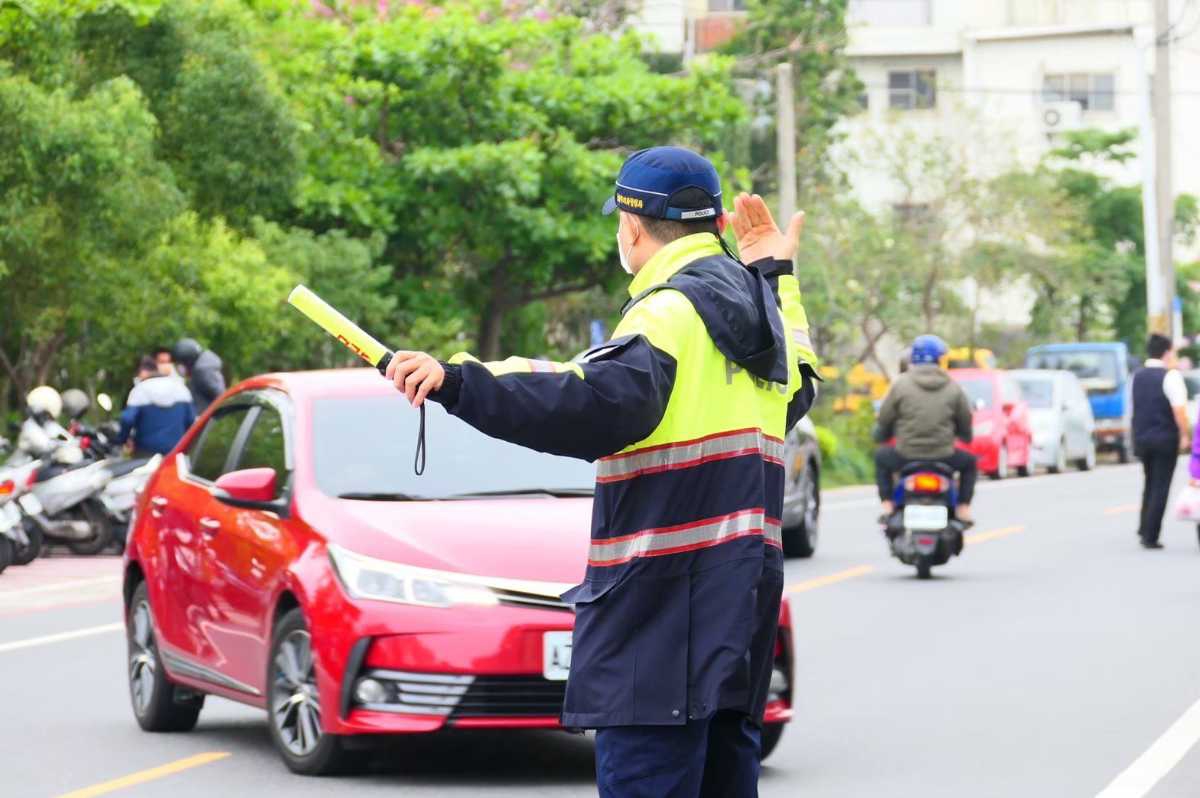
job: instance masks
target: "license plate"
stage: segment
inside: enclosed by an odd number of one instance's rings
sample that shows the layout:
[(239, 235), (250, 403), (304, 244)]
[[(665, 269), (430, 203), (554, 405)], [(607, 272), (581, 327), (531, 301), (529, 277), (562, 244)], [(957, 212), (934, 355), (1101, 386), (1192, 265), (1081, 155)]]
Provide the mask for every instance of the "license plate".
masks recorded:
[(567, 631), (544, 632), (543, 641), (544, 656), (543, 661), (543, 675), (545, 679), (553, 681), (565, 681), (568, 677), (571, 662), (572, 642), (572, 632)]
[(905, 528), (911, 530), (942, 530), (948, 525), (948, 510), (945, 506), (929, 505), (909, 505), (904, 508), (903, 520)]
[(31, 515), (37, 515), (43, 512), (43, 505), (36, 495), (30, 493), (19, 496), (17, 501), (26, 514)]

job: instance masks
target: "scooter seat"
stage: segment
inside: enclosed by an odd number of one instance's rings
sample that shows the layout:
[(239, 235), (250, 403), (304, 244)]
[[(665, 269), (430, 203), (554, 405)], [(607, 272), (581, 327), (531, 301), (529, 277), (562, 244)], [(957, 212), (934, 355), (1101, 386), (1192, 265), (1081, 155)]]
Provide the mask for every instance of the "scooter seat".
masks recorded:
[(952, 478), (955, 474), (954, 468), (944, 463), (933, 461), (912, 461), (905, 464), (900, 471), (900, 476), (907, 476), (921, 472), (931, 472)]
[(133, 459), (118, 461), (106, 466), (106, 470), (111, 474), (114, 479), (128, 474), (148, 463), (150, 458), (137, 458)]

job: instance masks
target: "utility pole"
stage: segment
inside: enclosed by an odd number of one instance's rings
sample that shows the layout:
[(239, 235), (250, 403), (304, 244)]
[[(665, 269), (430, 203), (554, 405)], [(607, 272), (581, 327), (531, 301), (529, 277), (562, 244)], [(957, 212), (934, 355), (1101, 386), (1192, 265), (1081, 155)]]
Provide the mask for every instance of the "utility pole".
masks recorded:
[(796, 189), (797, 185), (796, 164), (795, 104), (793, 83), (792, 64), (786, 60), (776, 66), (777, 153), (779, 176), (779, 223), (784, 230), (796, 211)]
[(1154, 152), (1156, 227), (1154, 234), (1156, 239), (1157, 263), (1147, 262), (1147, 269), (1156, 268), (1162, 298), (1150, 305), (1149, 325), (1151, 330), (1176, 338), (1183, 332), (1174, 329), (1175, 275), (1173, 256), (1173, 233), (1174, 201), (1172, 189), (1172, 144), (1170, 47), (1172, 35), (1169, 17), (1169, 0), (1154, 0), (1154, 70), (1151, 95), (1154, 137)]

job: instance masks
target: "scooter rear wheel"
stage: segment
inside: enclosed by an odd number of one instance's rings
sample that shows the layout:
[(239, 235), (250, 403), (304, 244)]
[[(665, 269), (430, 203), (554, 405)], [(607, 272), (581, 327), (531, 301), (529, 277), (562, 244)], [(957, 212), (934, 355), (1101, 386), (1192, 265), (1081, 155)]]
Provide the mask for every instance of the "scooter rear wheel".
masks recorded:
[(12, 540), (6, 537), (0, 537), (0, 572), (3, 572), (14, 560), (15, 545)]
[(14, 555), (14, 565), (27, 565), (37, 558), (42, 551), (44, 540), (44, 534), (40, 526), (28, 519), (23, 519), (23, 528), (29, 543), (24, 545), (16, 544)]
[(93, 555), (101, 553), (111, 544), (113, 535), (111, 522), (102, 508), (91, 501), (87, 501), (80, 504), (73, 512), (73, 517), (87, 522), (93, 531), (93, 535), (88, 539), (67, 541), (67, 547), (73, 553), (79, 555)]
[(932, 565), (929, 559), (924, 556), (920, 556), (916, 564), (917, 574), (918, 579), (930, 579), (932, 576)]

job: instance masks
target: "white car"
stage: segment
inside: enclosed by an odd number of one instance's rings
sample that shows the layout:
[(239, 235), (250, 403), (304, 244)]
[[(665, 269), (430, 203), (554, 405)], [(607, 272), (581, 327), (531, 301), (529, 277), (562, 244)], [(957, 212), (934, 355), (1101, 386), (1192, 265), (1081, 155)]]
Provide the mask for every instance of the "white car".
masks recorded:
[(1093, 468), (1096, 462), (1095, 421), (1089, 400), (1079, 380), (1073, 373), (1063, 370), (1018, 370), (1009, 372), (1019, 386), (1028, 406), (1032, 438), (1030, 464), (1044, 466), (1053, 474), (1066, 469), (1068, 463), (1074, 463), (1081, 471)]

